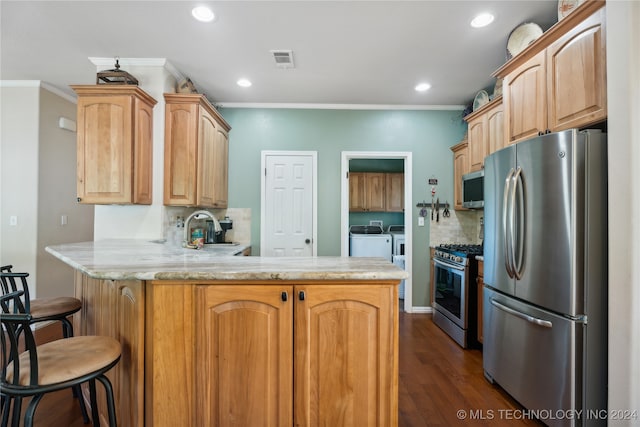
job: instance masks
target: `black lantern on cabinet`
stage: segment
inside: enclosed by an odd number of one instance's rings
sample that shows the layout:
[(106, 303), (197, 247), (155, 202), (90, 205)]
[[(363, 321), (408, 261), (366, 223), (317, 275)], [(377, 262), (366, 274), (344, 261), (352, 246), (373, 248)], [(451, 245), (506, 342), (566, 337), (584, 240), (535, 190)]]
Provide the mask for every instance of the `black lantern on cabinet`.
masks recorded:
[(119, 58), (116, 58), (115, 69), (101, 71), (97, 73), (97, 77), (96, 84), (106, 84), (129, 85), (138, 85), (138, 80), (133, 76), (127, 72), (120, 69)]

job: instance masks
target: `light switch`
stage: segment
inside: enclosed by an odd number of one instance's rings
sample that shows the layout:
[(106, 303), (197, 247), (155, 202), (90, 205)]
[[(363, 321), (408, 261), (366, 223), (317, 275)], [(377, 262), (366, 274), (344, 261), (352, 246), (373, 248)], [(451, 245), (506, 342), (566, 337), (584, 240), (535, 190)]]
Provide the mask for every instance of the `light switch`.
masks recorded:
[(68, 221), (68, 216), (63, 214), (62, 216), (61, 214), (61, 226), (63, 226), (67, 225)]
[(418, 216), (418, 226), (424, 226), (425, 224), (424, 219), (425, 218), (420, 216), (419, 218)]
[(12, 226), (17, 226), (18, 222), (18, 217), (14, 215), (11, 215), (9, 219), (9, 225)]

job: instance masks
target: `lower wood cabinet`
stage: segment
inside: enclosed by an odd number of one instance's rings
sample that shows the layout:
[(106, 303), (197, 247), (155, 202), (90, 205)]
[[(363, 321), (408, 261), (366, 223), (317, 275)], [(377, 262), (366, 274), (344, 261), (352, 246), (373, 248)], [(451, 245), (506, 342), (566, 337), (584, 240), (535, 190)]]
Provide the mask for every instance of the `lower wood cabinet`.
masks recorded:
[[(123, 427), (228, 426), (304, 427), (311, 426), (393, 427), (398, 423), (398, 294), (396, 281), (320, 281), (293, 283), (286, 281), (251, 282), (223, 281), (196, 283), (189, 281), (119, 281), (94, 279), (76, 272), (76, 294), (82, 301), (83, 309), (74, 316), (75, 335), (106, 335), (118, 339), (122, 346), (122, 358), (107, 374), (114, 388), (118, 425)], [(98, 411), (105, 426), (108, 419), (103, 389), (98, 385)], [(89, 406), (88, 392), (82, 391)]]
[[(122, 427), (135, 427), (144, 425), (145, 343), (145, 310), (144, 281), (119, 281), (94, 279), (76, 271), (75, 276), (75, 294), (82, 302), (82, 310), (74, 315), (74, 335), (104, 335), (114, 337), (120, 341), (122, 349), (120, 362), (105, 374), (112, 383), (116, 405), (117, 424)], [(108, 415), (103, 387), (97, 384), (97, 401), (102, 425), (108, 425)], [(84, 398), (89, 408), (89, 396), (88, 387), (85, 383), (83, 387)]]
[(242, 285), (214, 284), (178, 285), (164, 282), (153, 282), (149, 296), (148, 337), (153, 349), (153, 359), (148, 362), (147, 425), (160, 426), (320, 426), (397, 426), (398, 324), (397, 287), (392, 283), (353, 284), (348, 282), (329, 284), (248, 284)]

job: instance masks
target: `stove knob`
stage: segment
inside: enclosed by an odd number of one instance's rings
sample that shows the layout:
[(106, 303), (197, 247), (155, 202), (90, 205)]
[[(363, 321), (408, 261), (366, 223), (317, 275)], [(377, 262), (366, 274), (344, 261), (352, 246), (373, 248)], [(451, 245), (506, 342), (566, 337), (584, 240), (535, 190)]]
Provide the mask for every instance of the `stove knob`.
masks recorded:
[(459, 263), (463, 262), (462, 261), (462, 258), (460, 256), (456, 256), (458, 257), (455, 257), (455, 261)]

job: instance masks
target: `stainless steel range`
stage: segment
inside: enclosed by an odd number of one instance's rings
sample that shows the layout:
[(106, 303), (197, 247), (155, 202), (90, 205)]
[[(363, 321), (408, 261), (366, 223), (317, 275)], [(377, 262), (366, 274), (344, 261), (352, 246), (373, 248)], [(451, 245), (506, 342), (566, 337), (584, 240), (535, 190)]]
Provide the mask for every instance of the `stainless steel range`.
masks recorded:
[(472, 286), (477, 276), (477, 266), (476, 255), (482, 255), (482, 249), (481, 245), (456, 244), (446, 244), (435, 247), (434, 258), (434, 304), (433, 321), (464, 348), (477, 346), (476, 328), (477, 310), (477, 293), (476, 286)]

